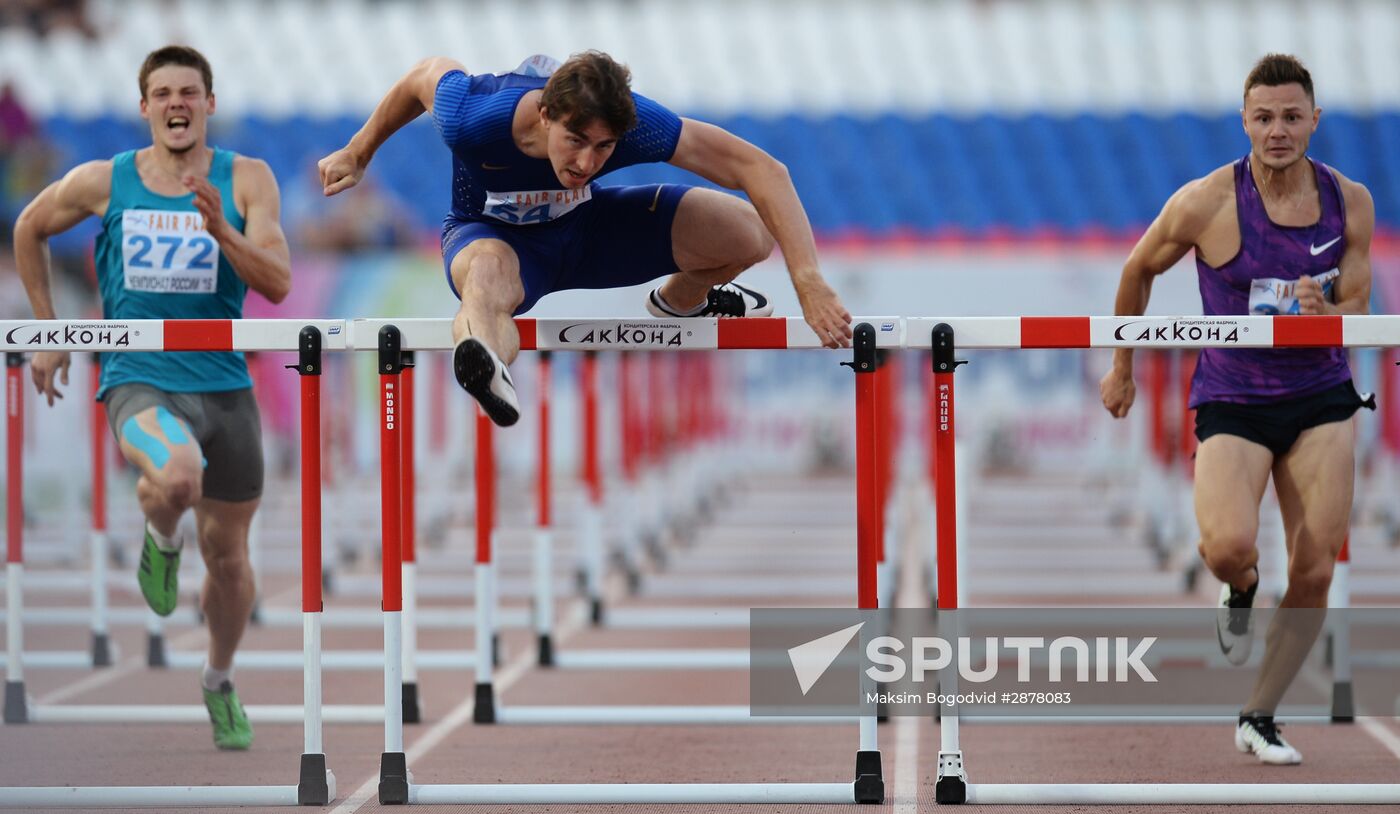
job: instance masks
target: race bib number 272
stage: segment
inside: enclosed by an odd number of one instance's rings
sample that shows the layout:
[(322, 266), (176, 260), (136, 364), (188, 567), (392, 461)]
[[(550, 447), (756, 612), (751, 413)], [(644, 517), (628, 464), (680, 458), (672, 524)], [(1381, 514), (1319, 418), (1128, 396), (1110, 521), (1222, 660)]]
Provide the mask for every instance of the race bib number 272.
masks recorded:
[(185, 294), (209, 294), (216, 292), (218, 262), (220, 254), (218, 244), (204, 229), (202, 216), (195, 211), (124, 210), (122, 224), (122, 250), (125, 288), (130, 291)]

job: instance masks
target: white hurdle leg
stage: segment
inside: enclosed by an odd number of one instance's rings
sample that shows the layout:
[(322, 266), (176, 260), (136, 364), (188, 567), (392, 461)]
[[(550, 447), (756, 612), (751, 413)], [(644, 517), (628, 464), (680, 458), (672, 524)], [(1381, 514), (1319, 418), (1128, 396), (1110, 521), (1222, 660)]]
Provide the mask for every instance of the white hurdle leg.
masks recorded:
[(9, 561), (6, 567), (7, 593), (6, 599), (7, 609), (6, 628), (7, 640), (6, 681), (3, 716), (4, 724), (23, 723), (29, 719), (25, 694), (22, 656), (23, 642), (22, 611), (22, 587), (23, 567), (19, 562)]
[(1349, 540), (1344, 543), (1336, 564), (1328, 598), (1329, 616), (1328, 621), (1329, 648), (1333, 677), (1331, 719), (1335, 723), (1353, 722), (1355, 714), (1353, 694), (1349, 620), (1350, 602), (1349, 573), (1350, 569)]

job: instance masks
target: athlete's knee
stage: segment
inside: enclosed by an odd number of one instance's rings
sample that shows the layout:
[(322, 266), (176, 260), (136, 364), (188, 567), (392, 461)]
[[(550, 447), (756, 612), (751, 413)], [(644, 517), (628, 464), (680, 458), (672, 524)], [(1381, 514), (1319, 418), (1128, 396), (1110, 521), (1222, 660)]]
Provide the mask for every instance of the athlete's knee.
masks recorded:
[(1203, 529), (1199, 549), (1201, 556), (1213, 573), (1220, 574), (1235, 574), (1243, 571), (1254, 565), (1258, 557), (1256, 545), (1257, 528), (1246, 526), (1230, 529)]
[(1332, 582), (1334, 571), (1334, 563), (1330, 557), (1295, 556), (1288, 566), (1288, 589), (1309, 605), (1320, 606), (1324, 604)]
[(472, 299), (478, 302), (514, 307), (523, 297), (523, 287), (518, 269), (506, 258), (495, 252), (480, 252), (472, 255), (466, 259), (464, 277), (460, 293), (464, 300)]
[(737, 256), (737, 264), (745, 268), (755, 265), (767, 259), (776, 248), (776, 241), (756, 211), (750, 204), (744, 207), (745, 214), (736, 233), (733, 248)]
[(193, 507), (202, 497), (202, 469), (196, 461), (182, 459), (186, 456), (173, 456), (166, 466), (156, 473), (150, 481), (160, 499), (172, 508), (183, 510)]
[(214, 546), (205, 542), (201, 547), (207, 571), (211, 579), (221, 585), (234, 585), (252, 581), (253, 576), (250, 561), (245, 546)]

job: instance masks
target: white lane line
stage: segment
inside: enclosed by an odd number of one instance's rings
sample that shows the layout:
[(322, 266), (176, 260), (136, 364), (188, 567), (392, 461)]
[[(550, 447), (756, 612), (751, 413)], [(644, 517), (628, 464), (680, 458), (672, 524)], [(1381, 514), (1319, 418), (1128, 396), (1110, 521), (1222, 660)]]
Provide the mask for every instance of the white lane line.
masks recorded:
[[(923, 716), (897, 715), (894, 724), (895, 756), (893, 794), (893, 814), (917, 814), (919, 782), (919, 729)], [(923, 548), (918, 541), (925, 538), (925, 529), (911, 519), (912, 512), (906, 511), (902, 544), (901, 581), (896, 594), (895, 607), (914, 608), (925, 607), (930, 603), (921, 595), (924, 572)], [(896, 490), (895, 495), (918, 495), (923, 493), (916, 489)]]
[[(38, 698), (34, 704), (41, 706), (55, 704), (109, 684), (134, 673), (148, 669), (144, 655), (133, 655), (114, 666), (95, 671), (70, 685), (64, 686)], [(197, 646), (207, 640), (207, 628), (202, 626), (166, 641), (167, 647), (174, 649)], [(272, 596), (269, 600), (280, 600), (301, 595), (299, 585)]]
[[(1400, 761), (1400, 738), (1377, 720), (1370, 717), (1357, 715), (1353, 722), (1369, 735)], [(1307, 663), (1298, 674), (1312, 687), (1325, 695), (1331, 693), (1333, 689), (1330, 676), (1325, 675), (1313, 665)], [(1320, 637), (1326, 636), (1326, 628), (1320, 633)]]
[[(406, 761), (411, 774), (413, 765), (463, 725), (471, 722), (476, 699), (468, 697), (451, 710), (445, 717), (422, 734), (406, 752)], [(532, 648), (521, 653), (494, 677), (493, 683), (498, 693), (508, 688), (535, 667), (536, 654)], [(338, 806), (330, 814), (353, 814), (369, 801), (377, 799), (379, 777), (377, 773), (370, 776), (348, 797)], [(556, 630), (555, 643), (562, 644), (583, 627), (587, 616), (587, 603), (576, 602), (572, 611)]]

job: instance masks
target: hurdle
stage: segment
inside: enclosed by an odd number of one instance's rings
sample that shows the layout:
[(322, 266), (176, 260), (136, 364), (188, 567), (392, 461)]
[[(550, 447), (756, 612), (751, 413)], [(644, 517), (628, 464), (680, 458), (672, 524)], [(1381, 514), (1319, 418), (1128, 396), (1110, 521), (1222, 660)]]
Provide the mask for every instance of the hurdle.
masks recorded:
[[(1400, 336), (1400, 316), (1339, 316), (1215, 317), (994, 317), (907, 320), (907, 330), (915, 343), (928, 335), (935, 381), (934, 417), (936, 467), (946, 476), (937, 480), (938, 609), (955, 611), (959, 606), (956, 492), (956, 459), (954, 440), (956, 351), (960, 348), (1035, 348), (1288, 347), (1389, 346)], [(1251, 803), (1280, 804), (1346, 803), (1357, 804), (1400, 804), (1400, 784), (1210, 784), (1188, 783), (1148, 784), (993, 784), (969, 782), (966, 762), (960, 744), (958, 707), (942, 711), (935, 799), (939, 804), (1185, 804), (1218, 805)]]
[[(383, 562), (385, 647), (385, 749), (381, 756), (378, 796), (381, 804), (496, 803), (812, 803), (881, 802), (885, 796), (873, 715), (860, 718), (860, 744), (854, 781), (841, 783), (649, 784), (507, 784), (421, 785), (410, 782), (399, 710), (401, 647), (400, 493), (396, 411), (403, 350), (446, 350), (453, 347), (449, 320), (356, 320), (351, 325), (350, 348), (378, 350), (381, 381), (381, 454), (384, 545)], [(477, 638), (477, 723), (509, 721), (510, 709), (496, 706), (491, 681), (491, 604), (494, 573), (490, 559), (493, 501), (490, 423), (478, 412)], [(816, 337), (800, 320), (769, 318), (728, 321), (695, 318), (691, 319), (627, 321), (645, 337), (650, 330), (677, 330), (681, 349), (820, 347)], [(874, 424), (871, 376), (879, 334), (867, 323), (858, 328), (853, 368), (857, 374), (858, 485), (873, 478)], [(858, 502), (858, 606), (871, 609), (878, 603), (870, 506)], [(610, 349), (595, 340), (571, 342), (553, 338), (566, 321), (518, 319), (522, 350), (587, 350)], [(563, 723), (568, 715), (517, 716), (517, 722)], [(902, 340), (897, 320), (884, 322), (887, 344), (896, 345)], [(631, 349), (657, 350), (662, 343), (638, 341)], [(622, 328), (619, 320), (595, 320), (597, 327)], [(609, 723), (639, 722), (636, 718), (613, 714)], [(690, 712), (687, 721), (715, 722)]]
[[(21, 350), (172, 351), (280, 350), (297, 352), (301, 397), (302, 598), (304, 617), (304, 705), (292, 707), (248, 707), (250, 720), (273, 720), (278, 711), (304, 724), (304, 749), (300, 758), (296, 786), (18, 787), (0, 789), (0, 806), (47, 807), (70, 805), (120, 805), (136, 807), (188, 805), (325, 805), (335, 797), (335, 776), (326, 766), (322, 737), (321, 669), (319, 664), (321, 599), (320, 379), (324, 337), (343, 348), (345, 327), (339, 321), (241, 320), (132, 320), (120, 322), (69, 322), (75, 341), (60, 342), (51, 331), (46, 341), (44, 329), (65, 328), (65, 322), (0, 322), (7, 339), (7, 433), (12, 444), (22, 438), (22, 410), (19, 399)], [(22, 568), (22, 540), (15, 506), (23, 485), (19, 457), (11, 455), (7, 462), (10, 508), (7, 577), (10, 581), (7, 677), (3, 719), (5, 723), (162, 721), (206, 720), (207, 712), (201, 707), (132, 707), (28, 704), (23, 679), (18, 571)]]

